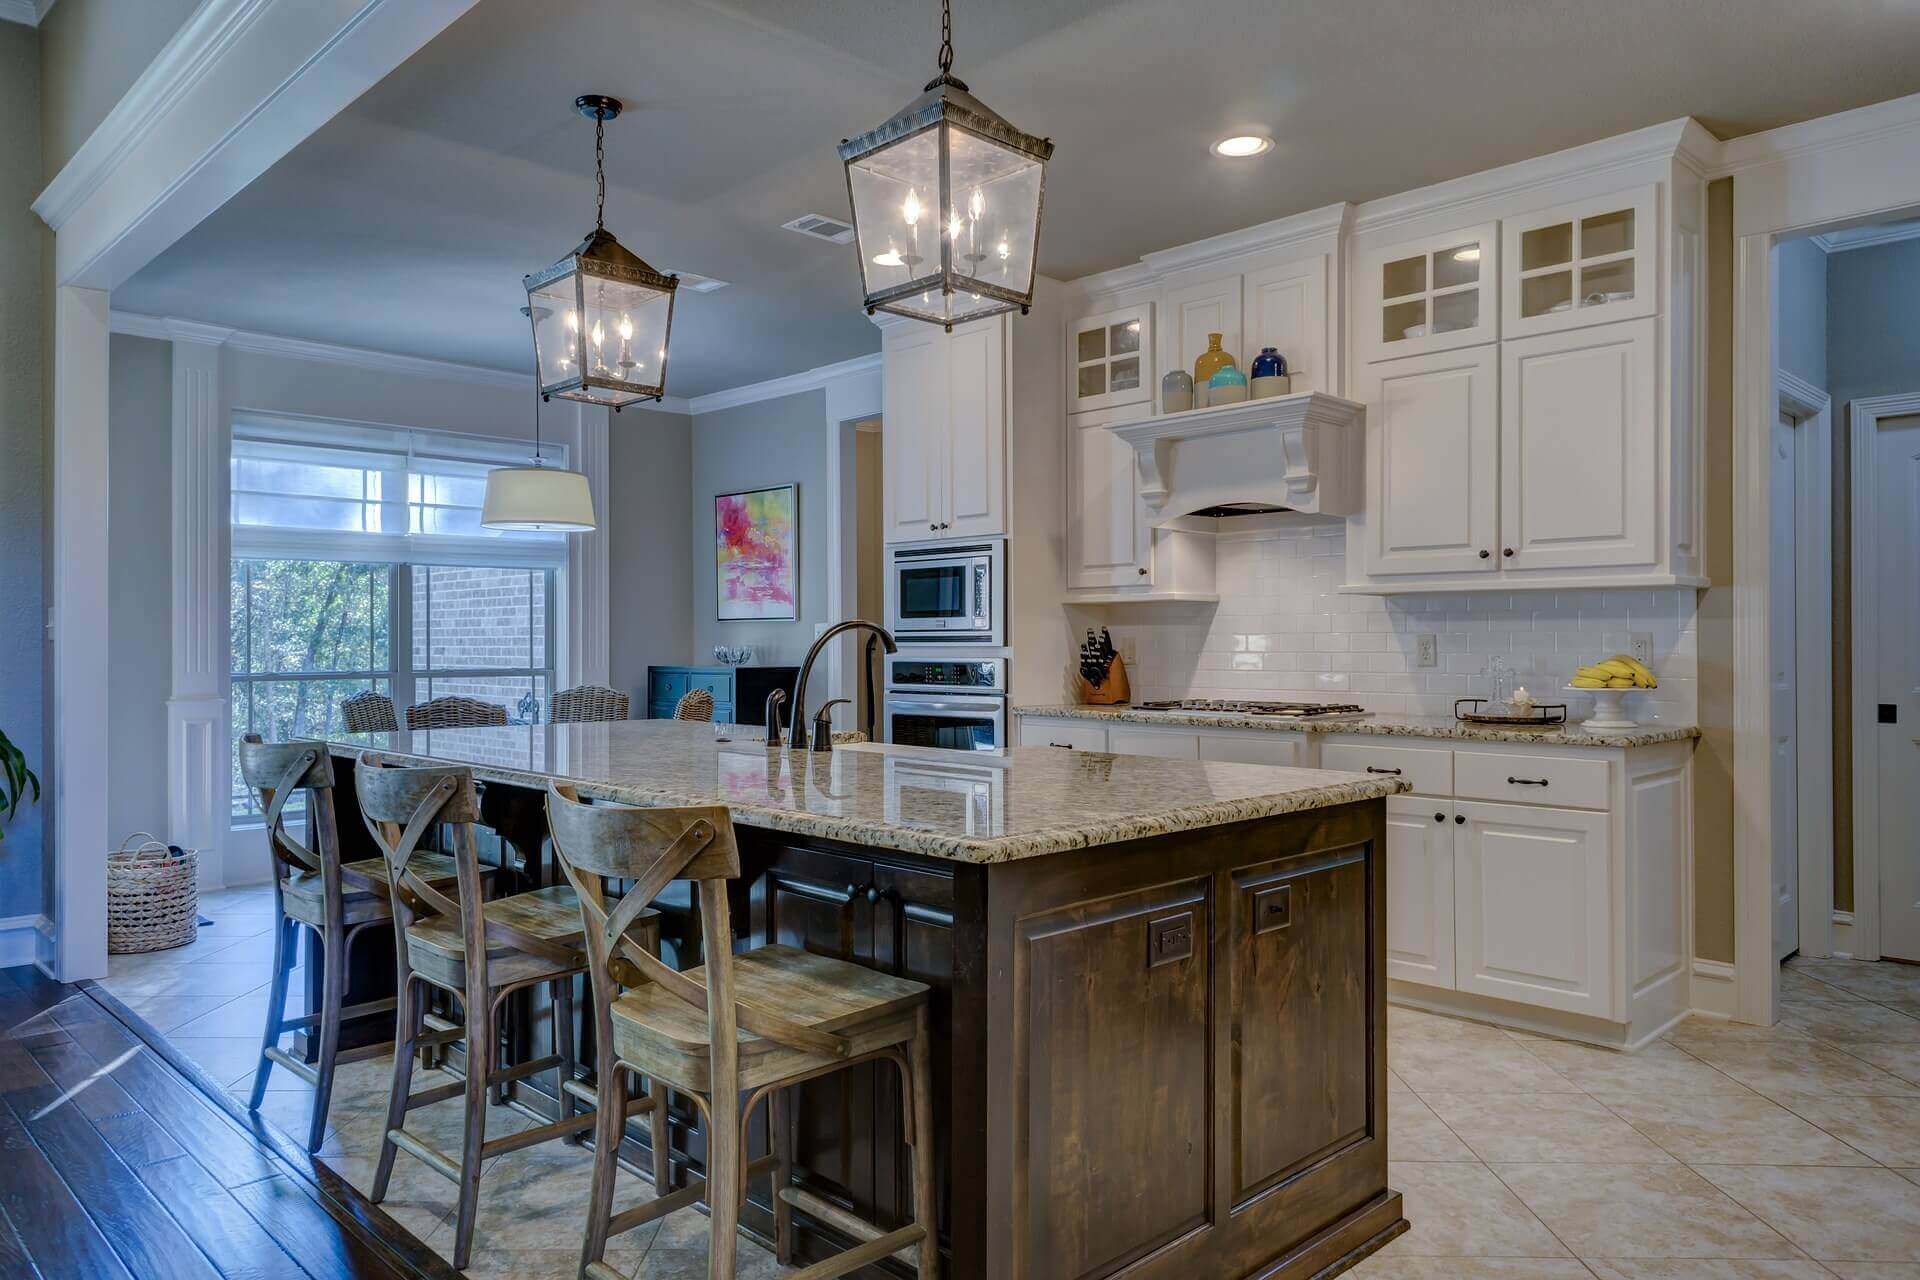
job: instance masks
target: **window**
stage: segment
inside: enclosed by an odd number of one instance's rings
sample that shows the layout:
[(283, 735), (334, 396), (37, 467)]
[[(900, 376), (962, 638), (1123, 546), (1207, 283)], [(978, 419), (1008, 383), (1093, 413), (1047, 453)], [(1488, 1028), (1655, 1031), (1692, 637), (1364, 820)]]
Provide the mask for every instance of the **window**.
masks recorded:
[[(401, 721), (410, 704), (456, 693), (504, 706), (511, 723), (539, 723), (555, 689), (555, 624), (564, 590), (565, 535), (487, 531), (478, 524), (488, 468), (525, 461), (518, 446), (424, 432), (245, 419), (235, 423), (231, 470), (233, 541), (231, 582), (232, 736), (251, 731), (273, 740), (342, 731), (341, 701), (368, 689), (393, 698)], [(232, 812), (237, 821), (257, 818), (257, 805), (238, 774), (236, 754)]]

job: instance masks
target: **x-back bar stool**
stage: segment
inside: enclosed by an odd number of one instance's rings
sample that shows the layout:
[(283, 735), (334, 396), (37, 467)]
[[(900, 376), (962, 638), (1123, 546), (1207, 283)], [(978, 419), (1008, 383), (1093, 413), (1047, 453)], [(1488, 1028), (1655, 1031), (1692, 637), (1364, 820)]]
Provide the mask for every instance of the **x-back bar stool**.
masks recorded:
[[(386, 1053), (386, 1044), (373, 1044), (342, 1052), (337, 1048), (344, 1020), (394, 1009), (392, 998), (343, 1007), (349, 951), (367, 928), (389, 919), (386, 864), (378, 858), (342, 864), (334, 795), (335, 777), (327, 747), (321, 741), (264, 742), (258, 734), (247, 734), (238, 746), (243, 780), (258, 793), (273, 859), (276, 908), (275, 955), (262, 1047), (249, 1104), (256, 1111), (263, 1101), (272, 1067), (278, 1065), (316, 1088), (306, 1148), (316, 1152), (323, 1141), (336, 1065)], [(297, 956), (299, 928), (311, 928), (322, 942), (324, 971), (320, 1009), (296, 1018), (285, 1017), (288, 980)], [(305, 789), (313, 849), (298, 842), (285, 830), (285, 811), (293, 796)], [(279, 1038), (288, 1031), (314, 1031), (318, 1033), (316, 1062), (309, 1065), (279, 1047)], [(432, 884), (451, 884), (455, 870), (449, 858), (423, 856), (417, 872)]]
[[(362, 756), (354, 776), (361, 812), (388, 865), (399, 974), (394, 1071), (383, 1142), (370, 1197), (376, 1204), (385, 1197), (398, 1150), (405, 1150), (457, 1184), (459, 1195), (453, 1264), (463, 1270), (469, 1262), (482, 1163), (495, 1155), (581, 1134), (596, 1122), (577, 1108), (594, 1093), (576, 1079), (571, 990), (573, 977), (587, 970), (579, 911), (572, 889), (562, 885), (484, 902), (473, 825), (480, 818), (478, 797), (468, 768), (382, 768), (376, 754)], [(508, 995), (541, 983), (552, 984), (555, 1054), (504, 1067), (497, 1062), (499, 1005)], [(488, 1141), (485, 1136), (489, 1090), (549, 1069), (555, 1070), (559, 1120)], [(464, 1141), (458, 1154), (443, 1153), (405, 1126), (409, 1111), (465, 1095)], [(415, 1092), (410, 1087), (417, 1048), (463, 1041), (467, 1059), (465, 1080)], [(432, 857), (417, 850), (427, 830), (443, 823), (452, 833), (458, 899), (448, 897), (420, 868)], [(424, 1031), (425, 1006), (415, 982), (453, 994), (464, 1007), (465, 1027)]]
[[(710, 1210), (709, 1280), (732, 1280), (738, 1217), (747, 1184), (762, 1173), (772, 1173), (779, 1261), (792, 1260), (796, 1207), (862, 1242), (800, 1271), (792, 1280), (829, 1280), (895, 1254), (914, 1257), (921, 1280), (938, 1280), (928, 990), (925, 985), (777, 944), (734, 955), (726, 882), (742, 871), (734, 830), (726, 807), (643, 808), (583, 803), (566, 787), (549, 787), (549, 824), (558, 860), (579, 898), (592, 977), (599, 1088), (594, 1170), (580, 1275), (585, 1280), (620, 1280), (604, 1259), (608, 1239), (704, 1199)], [(905, 1116), (906, 1139), (913, 1149), (914, 1222), (887, 1232), (793, 1185), (787, 1089), (803, 1082), (876, 1059), (895, 1063), (912, 1104)], [(680, 1090), (693, 1099), (707, 1127), (707, 1178), (616, 1214), (611, 1207), (628, 1071)], [(635, 925), (651, 901), (678, 878), (697, 883), (707, 964), (679, 973), (654, 956)], [(763, 1098), (769, 1101), (773, 1154), (748, 1163), (743, 1122)], [(632, 881), (624, 897), (609, 907), (600, 888), (603, 878)]]

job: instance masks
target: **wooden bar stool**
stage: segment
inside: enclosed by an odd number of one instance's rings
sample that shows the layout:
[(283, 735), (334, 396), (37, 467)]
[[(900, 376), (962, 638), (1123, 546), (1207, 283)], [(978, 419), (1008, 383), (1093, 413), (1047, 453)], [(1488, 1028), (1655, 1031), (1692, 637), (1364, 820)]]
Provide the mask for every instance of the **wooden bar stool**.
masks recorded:
[[(479, 800), (468, 768), (383, 768), (375, 754), (366, 753), (354, 775), (362, 814), (388, 865), (398, 969), (394, 1070), (383, 1142), (370, 1197), (377, 1204), (386, 1194), (397, 1152), (404, 1149), (459, 1186), (453, 1264), (461, 1270), (468, 1266), (483, 1163), (489, 1158), (554, 1139), (574, 1138), (595, 1124), (593, 1113), (578, 1113), (579, 1101), (593, 1099), (593, 1092), (576, 1079), (571, 990), (573, 977), (587, 970), (579, 909), (572, 889), (562, 885), (485, 902), (472, 826), (479, 818)], [(529, 1062), (500, 1066), (496, 1031), (502, 1000), (516, 992), (543, 983), (552, 985), (555, 1053)], [(555, 1070), (559, 1120), (488, 1141), (485, 1134), (489, 1090), (549, 1069)], [(465, 1095), (465, 1126), (459, 1154), (443, 1153), (405, 1126), (409, 1111)], [(411, 1088), (415, 1052), (421, 1045), (465, 1044), (466, 1080), (415, 1092)], [(457, 900), (448, 897), (425, 870), (436, 864), (416, 847), (427, 830), (442, 823), (452, 831)], [(423, 1031), (425, 1004), (414, 990), (416, 982), (450, 993), (463, 1004), (464, 1027)]]
[[(709, 1280), (732, 1280), (738, 1217), (747, 1184), (762, 1172), (773, 1174), (778, 1260), (792, 1260), (796, 1207), (863, 1242), (798, 1272), (791, 1280), (825, 1280), (913, 1249), (922, 1280), (937, 1278), (928, 989), (925, 985), (777, 944), (734, 955), (726, 881), (741, 874), (735, 833), (726, 807), (644, 808), (581, 803), (568, 788), (549, 786), (549, 824), (555, 849), (580, 902), (592, 977), (599, 1085), (594, 1174), (580, 1275), (585, 1280), (619, 1280), (604, 1258), (608, 1239), (703, 1199), (710, 1209)], [(903, 1127), (914, 1154), (914, 1223), (887, 1232), (791, 1184), (790, 1103), (783, 1091), (800, 1083), (876, 1059), (894, 1063), (912, 1103)], [(611, 1206), (628, 1070), (665, 1083), (693, 1098), (707, 1126), (707, 1179), (616, 1214)], [(681, 974), (658, 960), (634, 926), (652, 900), (677, 878), (697, 883), (707, 964)], [(745, 1118), (766, 1097), (774, 1153), (750, 1163), (745, 1158)], [(600, 887), (606, 877), (633, 881), (623, 898), (609, 906)]]
[[(306, 1148), (315, 1152), (323, 1141), (336, 1065), (385, 1053), (386, 1044), (369, 1045), (341, 1053), (338, 1046), (343, 1020), (396, 1008), (391, 998), (343, 1008), (348, 956), (365, 929), (390, 919), (386, 863), (380, 857), (342, 864), (334, 795), (335, 777), (326, 745), (318, 741), (264, 742), (258, 734), (247, 734), (238, 746), (243, 780), (258, 793), (273, 859), (276, 908), (275, 956), (261, 1053), (248, 1106), (256, 1111), (263, 1100), (272, 1068), (278, 1065), (316, 1088)], [(320, 1009), (298, 1018), (285, 1017), (288, 980), (297, 957), (299, 928), (312, 929), (322, 943), (324, 969)], [(286, 831), (284, 817), (289, 801), (304, 788), (314, 849), (301, 844)], [(309, 1065), (278, 1047), (281, 1034), (318, 1028), (317, 1060)], [(416, 872), (441, 888), (454, 883), (455, 869), (451, 859), (423, 854)]]

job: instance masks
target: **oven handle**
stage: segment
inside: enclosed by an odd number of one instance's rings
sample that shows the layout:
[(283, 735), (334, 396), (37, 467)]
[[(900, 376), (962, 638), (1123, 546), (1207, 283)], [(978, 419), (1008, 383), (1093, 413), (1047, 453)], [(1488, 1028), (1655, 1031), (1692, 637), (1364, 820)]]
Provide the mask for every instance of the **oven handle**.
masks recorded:
[(953, 700), (896, 697), (889, 699), (888, 708), (890, 712), (903, 711), (914, 713), (965, 713), (991, 715), (997, 717), (1003, 714), (1005, 699), (1001, 697), (984, 697), (975, 699)]

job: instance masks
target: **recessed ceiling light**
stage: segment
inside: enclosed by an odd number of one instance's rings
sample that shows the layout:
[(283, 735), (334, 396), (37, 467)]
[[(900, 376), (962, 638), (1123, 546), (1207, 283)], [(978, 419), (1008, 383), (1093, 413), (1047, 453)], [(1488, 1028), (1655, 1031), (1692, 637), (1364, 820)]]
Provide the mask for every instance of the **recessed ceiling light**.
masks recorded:
[(1211, 151), (1217, 155), (1230, 158), (1242, 158), (1256, 156), (1264, 153), (1272, 148), (1273, 142), (1270, 137), (1258, 135), (1237, 135), (1222, 139), (1212, 144)]

